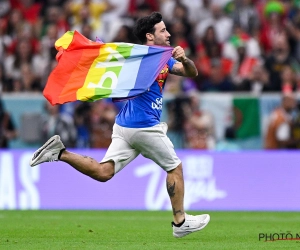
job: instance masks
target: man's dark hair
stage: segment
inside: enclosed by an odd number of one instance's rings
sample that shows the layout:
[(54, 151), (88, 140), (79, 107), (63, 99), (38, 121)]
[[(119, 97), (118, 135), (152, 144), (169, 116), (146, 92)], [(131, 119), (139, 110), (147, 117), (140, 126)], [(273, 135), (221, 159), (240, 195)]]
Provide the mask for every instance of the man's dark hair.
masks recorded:
[(143, 44), (146, 43), (147, 39), (146, 38), (146, 34), (149, 33), (154, 34), (155, 30), (154, 26), (162, 21), (162, 15), (158, 12), (152, 12), (151, 15), (143, 17), (137, 20), (133, 30), (133, 33)]

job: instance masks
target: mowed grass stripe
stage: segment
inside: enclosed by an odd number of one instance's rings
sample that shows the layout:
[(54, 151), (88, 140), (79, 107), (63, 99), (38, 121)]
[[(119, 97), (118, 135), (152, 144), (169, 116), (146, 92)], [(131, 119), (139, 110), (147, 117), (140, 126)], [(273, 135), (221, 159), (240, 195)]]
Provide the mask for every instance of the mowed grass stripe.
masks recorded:
[[(263, 239), (259, 240), (259, 234), (290, 233), (294, 236), (300, 235), (300, 214), (295, 212), (198, 212), (200, 213), (210, 213), (211, 221), (203, 231), (197, 232), (180, 239), (173, 238), (171, 224), (172, 217), (170, 211), (53, 211), (44, 210), (39, 211), (1, 211), (0, 212), (0, 249), (27, 250), (42, 250), (47, 249), (51, 250), (88, 249), (156, 249), (194, 249), (228, 249), (232, 250), (239, 249), (300, 249), (300, 240), (290, 240), (267, 242)], [(195, 210), (190, 214), (198, 214)]]

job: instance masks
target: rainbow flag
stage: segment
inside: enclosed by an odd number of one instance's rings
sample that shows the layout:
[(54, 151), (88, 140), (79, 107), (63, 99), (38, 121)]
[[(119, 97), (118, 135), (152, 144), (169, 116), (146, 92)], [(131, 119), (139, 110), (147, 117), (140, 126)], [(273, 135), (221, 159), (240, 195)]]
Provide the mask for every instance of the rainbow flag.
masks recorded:
[(93, 101), (105, 98), (118, 98), (125, 99), (134, 97), (146, 91), (152, 84), (171, 56), (172, 51), (172, 47), (153, 46), (149, 46), (126, 43), (107, 43), (91, 41), (76, 31), (69, 31), (56, 41), (55, 46), (58, 51), (56, 58), (58, 63), (51, 73), (49, 77), (43, 93), (46, 98), (52, 105), (57, 104), (61, 104), (78, 100), (83, 101)]

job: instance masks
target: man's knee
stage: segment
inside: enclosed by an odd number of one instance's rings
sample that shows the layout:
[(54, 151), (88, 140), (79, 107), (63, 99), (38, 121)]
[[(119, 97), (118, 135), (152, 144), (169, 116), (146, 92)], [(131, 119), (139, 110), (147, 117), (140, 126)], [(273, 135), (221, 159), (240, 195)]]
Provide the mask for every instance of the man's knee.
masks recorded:
[(182, 163), (180, 163), (177, 167), (167, 172), (169, 174), (177, 174), (182, 175)]
[(100, 163), (100, 166), (97, 174), (97, 178), (96, 179), (101, 182), (106, 182), (111, 179), (114, 175), (114, 163), (112, 162), (106, 162), (104, 163)]

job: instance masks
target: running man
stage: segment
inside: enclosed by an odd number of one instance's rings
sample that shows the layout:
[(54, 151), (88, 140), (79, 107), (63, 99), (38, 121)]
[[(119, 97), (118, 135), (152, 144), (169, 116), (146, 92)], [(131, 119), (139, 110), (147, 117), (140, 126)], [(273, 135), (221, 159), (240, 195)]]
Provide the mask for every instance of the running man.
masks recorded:
[[(44, 162), (57, 161), (62, 161), (70, 165), (80, 172), (100, 182), (105, 182), (109, 180), (133, 160), (140, 154), (152, 160), (167, 172), (166, 185), (168, 194), (171, 202), (173, 213), (173, 236), (178, 238), (183, 237), (193, 232), (201, 230), (208, 224), (210, 217), (208, 214), (199, 215), (195, 216), (186, 214), (184, 210), (184, 181), (181, 161), (177, 156), (172, 143), (166, 135), (167, 129), (167, 125), (160, 122), (164, 86), (168, 73), (189, 77), (195, 77), (198, 73), (194, 63), (186, 57), (182, 47), (178, 46), (172, 50), (172, 56), (166, 65), (148, 91), (128, 101), (116, 117), (115, 123), (113, 127), (112, 141), (104, 157), (100, 163), (89, 157), (73, 153), (67, 150), (57, 134), (52, 137), (40, 148), (34, 154), (30, 162), (31, 167)], [(154, 12), (150, 15), (142, 18), (137, 21), (133, 31), (136, 37), (145, 45), (149, 45), (170, 46), (170, 34), (167, 30), (160, 13)]]

